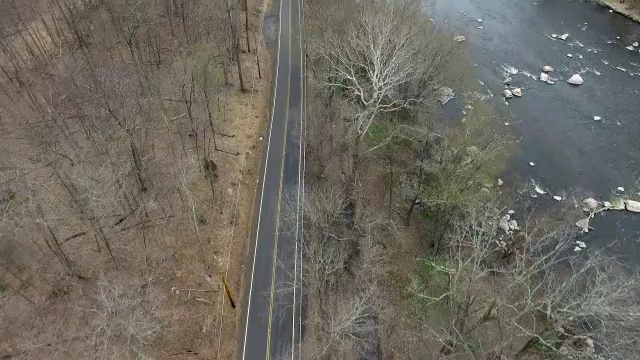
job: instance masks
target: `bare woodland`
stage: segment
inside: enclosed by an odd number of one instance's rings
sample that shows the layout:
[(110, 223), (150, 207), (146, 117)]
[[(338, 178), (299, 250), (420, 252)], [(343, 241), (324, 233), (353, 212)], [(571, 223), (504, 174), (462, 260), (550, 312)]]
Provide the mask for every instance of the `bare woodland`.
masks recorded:
[(637, 324), (640, 316), (640, 292), (637, 275), (602, 252), (573, 252), (579, 207), (572, 202), (559, 212), (539, 213), (527, 208), (517, 230), (506, 232), (498, 226), (513, 199), (498, 194), (494, 184), (514, 139), (500, 128), (488, 105), (469, 96), (463, 123), (451, 123), (438, 114), (437, 91), (440, 87), (467, 87), (464, 49), (452, 40), (452, 35), (430, 23), (418, 2), (308, 0), (305, 4), (305, 25), (307, 53), (307, 136), (304, 208), (303, 273), (306, 307), (304, 320), (303, 359), (540, 359), (555, 358), (588, 359), (633, 358), (639, 349)]
[(269, 70), (259, 68), (259, 57), (266, 57), (261, 35), (262, 1), (106, 0), (3, 1), (1, 6), (0, 76), (0, 310), (3, 321), (0, 337), (0, 356), (14, 359), (52, 358), (231, 358), (235, 348), (236, 311), (226, 295), (221, 276), (225, 276), (235, 303), (240, 303), (243, 258), (250, 219), (259, 140), (268, 96)]

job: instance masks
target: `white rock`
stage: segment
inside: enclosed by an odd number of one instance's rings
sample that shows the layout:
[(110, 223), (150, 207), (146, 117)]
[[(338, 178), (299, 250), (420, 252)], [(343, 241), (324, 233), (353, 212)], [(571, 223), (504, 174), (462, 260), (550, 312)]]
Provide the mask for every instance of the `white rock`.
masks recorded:
[(627, 46), (626, 49), (632, 51), (634, 51), (635, 50), (633, 46)]
[(617, 66), (614, 68), (620, 71), (625, 72), (627, 71), (627, 69), (619, 66)]
[(549, 75), (546, 73), (544, 72), (540, 74), (539, 79), (539, 80), (544, 82), (548, 82), (550, 79)]
[(610, 208), (612, 207), (612, 203), (608, 201), (604, 201), (603, 204), (604, 207), (606, 208)]
[(529, 162), (529, 165), (532, 167), (536, 165), (534, 162)]
[(567, 54), (566, 56), (570, 58), (574, 57), (573, 56), (572, 54)]
[(503, 96), (507, 99), (513, 98), (513, 94), (510, 90), (506, 89), (503, 92)]
[(542, 71), (546, 73), (551, 72), (554, 70), (553, 67), (547, 65), (542, 68)]
[[(587, 338), (585, 341), (586, 345), (590, 348), (593, 349), (594, 347), (594, 342), (591, 338)], [(611, 9), (610, 11), (612, 11)]]
[(596, 121), (600, 121), (603, 119), (599, 116), (593, 116), (593, 120)]
[(583, 249), (578, 246), (577, 246), (575, 247), (574, 248), (574, 252), (578, 252), (582, 250)]
[(510, 220), (509, 223), (509, 229), (512, 230), (520, 230), (520, 228), (519, 228), (516, 220)]
[(619, 199), (614, 199), (611, 203), (610, 209), (615, 210), (625, 210), (625, 202), (621, 199), (617, 198)]
[(498, 186), (502, 186), (504, 185), (504, 181), (502, 179), (498, 178), (497, 183)]
[(625, 206), (627, 211), (636, 212), (636, 213), (640, 212), (640, 202), (631, 200), (625, 200)]
[(512, 79), (509, 77), (507, 77), (507, 78), (503, 80), (503, 84), (508, 85), (511, 83)]
[(509, 126), (511, 124), (508, 122), (504, 122), (505, 127), (506, 126)]
[(635, 48), (636, 47), (640, 46), (640, 43), (639, 42), (635, 42), (632, 44)]
[(563, 200), (562, 199), (562, 197), (560, 196), (555, 195), (557, 196), (553, 196), (554, 200), (559, 201)]
[(510, 215), (514, 214), (516, 212), (513, 210), (508, 210), (508, 212), (506, 212)]
[(479, 23), (482, 23), (483, 21), (483, 19), (479, 18), (475, 20)]
[(564, 34), (559, 36), (559, 39), (564, 40), (562, 41), (566, 40), (567, 40), (567, 39), (570, 35), (567, 33)]
[(585, 218), (585, 219), (578, 220), (575, 224), (578, 228), (580, 228), (582, 232), (586, 232), (585, 233), (589, 231), (589, 218)]
[(551, 36), (554, 40), (555, 39), (559, 36), (556, 34), (551, 34)]
[(452, 39), (456, 42), (462, 42), (466, 40), (466, 38), (464, 36), (460, 35), (458, 36), (456, 36)]
[(617, 187), (616, 191), (617, 190), (619, 192), (623, 192), (625, 191), (624, 187)]
[(576, 243), (579, 247), (584, 249), (585, 247), (586, 249), (586, 243), (585, 243), (581, 241), (576, 241)]
[(537, 185), (534, 186), (534, 191), (538, 193), (539, 194), (546, 194), (546, 192)]
[(515, 89), (511, 89), (513, 90), (511, 91), (513, 95), (517, 97), (521, 97), (522, 95), (522, 89), (520, 88), (513, 88)]
[(477, 29), (484, 29), (484, 26), (478, 26)]
[(441, 87), (438, 91), (438, 99), (441, 103), (441, 105), (444, 105), (454, 98), (455, 95), (452, 89), (448, 87)]
[(584, 83), (584, 81), (582, 77), (578, 74), (574, 74), (574, 75), (570, 77), (567, 81), (567, 83), (574, 85), (580, 85)]
[(507, 216), (503, 216), (505, 217), (502, 217), (498, 225), (500, 229), (501, 229), (506, 232), (508, 232), (510, 231), (509, 222), (509, 217)]
[(549, 85), (554, 85), (555, 83), (555, 81), (549, 80), (545, 82)]
[(583, 204), (585, 204), (589, 210), (594, 210), (596, 209), (598, 205), (598, 201), (592, 198), (588, 198), (584, 200), (583, 199)]

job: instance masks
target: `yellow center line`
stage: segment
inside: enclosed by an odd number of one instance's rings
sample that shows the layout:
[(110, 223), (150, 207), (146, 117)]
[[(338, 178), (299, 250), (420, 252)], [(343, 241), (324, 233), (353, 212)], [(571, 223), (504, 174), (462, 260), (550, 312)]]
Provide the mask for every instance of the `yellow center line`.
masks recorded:
[[(283, 173), (286, 154), (286, 140), (288, 132), (288, 100), (287, 103), (287, 107), (285, 127), (285, 139), (283, 147), (283, 156), (281, 166), (281, 173), (279, 189), (276, 223), (272, 270), (272, 281), (270, 295), (269, 320), (268, 322), (267, 345), (267, 349), (266, 360), (270, 359), (270, 345), (272, 321), (273, 317), (274, 298), (276, 281), (275, 282), (276, 275), (278, 246), (279, 232), (282, 195), (283, 181), (284, 177)], [(288, 90), (287, 101), (289, 98), (289, 92)]]
[[(274, 298), (275, 293), (277, 260), (279, 233), (280, 219), (282, 196), (282, 191), (284, 175), (284, 166), (286, 155), (286, 147), (288, 134), (289, 104), (291, 85), (290, 79), (291, 77), (291, 33), (292, 29), (291, 24), (291, 20), (289, 20), (289, 60), (288, 58), (289, 74), (286, 101), (285, 126), (284, 133), (282, 156), (277, 210), (276, 217), (276, 224), (274, 245), (272, 269), (272, 281), (270, 295), (269, 317), (268, 322), (267, 343), (266, 360), (270, 359), (271, 332), (273, 316)], [(289, 19), (291, 19), (291, 8), (289, 3)], [(288, 0), (280, 0), (284, 2)]]

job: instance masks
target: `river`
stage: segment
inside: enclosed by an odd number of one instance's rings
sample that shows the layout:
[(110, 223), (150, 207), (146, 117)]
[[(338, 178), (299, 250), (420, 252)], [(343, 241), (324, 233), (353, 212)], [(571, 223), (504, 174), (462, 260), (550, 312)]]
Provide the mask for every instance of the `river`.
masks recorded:
[[(640, 47), (630, 51), (626, 47), (640, 40), (640, 25), (595, 3), (581, 1), (553, 0), (430, 0), (426, 6), (435, 23), (465, 37), (465, 43), (478, 78), (495, 96), (489, 99), (508, 122), (519, 143), (503, 177), (506, 183), (534, 181), (550, 193), (566, 195), (576, 192), (604, 201), (613, 198), (618, 187), (625, 187), (624, 197), (640, 201), (638, 178), (640, 167)], [(640, 215), (624, 211), (609, 211), (591, 221), (593, 229), (584, 239), (596, 248), (613, 244), (614, 252), (635, 263), (640, 253)], [(523, 96), (506, 102), (501, 95), (506, 72), (519, 72), (512, 76), (513, 84), (523, 88)], [(545, 64), (553, 67), (552, 77), (559, 78), (555, 85), (549, 85), (535, 79)], [(584, 79), (584, 84), (578, 87), (567, 84), (566, 79), (578, 72)], [(552, 38), (552, 34), (560, 35), (569, 33), (567, 41)], [(541, 196), (534, 201), (555, 201), (549, 196)], [(593, 116), (600, 116), (602, 121), (594, 121)]]

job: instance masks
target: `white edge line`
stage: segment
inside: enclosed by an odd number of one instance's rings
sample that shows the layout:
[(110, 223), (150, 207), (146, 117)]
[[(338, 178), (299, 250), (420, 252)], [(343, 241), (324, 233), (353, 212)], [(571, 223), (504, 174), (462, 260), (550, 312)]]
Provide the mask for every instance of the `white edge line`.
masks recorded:
[[(304, 179), (307, 167), (307, 107), (306, 74), (307, 65), (306, 50), (300, 44), (300, 56), (302, 59), (302, 100), (303, 98), (302, 114), (304, 133), (302, 145), (304, 150), (302, 152), (302, 203), (303, 205), (301, 209), (302, 213), (300, 220), (300, 227), (302, 231), (300, 238), (300, 300), (298, 330), (298, 340), (300, 343), (298, 346), (298, 359), (302, 360), (302, 278), (302, 264), (304, 252), (304, 246), (302, 246), (304, 241), (304, 210), (305, 196), (304, 187), (305, 183)], [(304, 0), (300, 0), (300, 12), (302, 17), (300, 30), (303, 35), (304, 33)], [(299, 40), (302, 44), (302, 35)]]
[(300, 9), (301, 23), (300, 28), (301, 34), (300, 38), (301, 46), (301, 55), (302, 77), (301, 82), (303, 105), (302, 107), (301, 122), (303, 122), (303, 140), (301, 146), (304, 150), (302, 152), (302, 205), (301, 209), (302, 213), (300, 225), (302, 231), (300, 241), (300, 286), (299, 315), (300, 319), (298, 325), (298, 339), (299, 343), (298, 348), (298, 359), (302, 360), (302, 296), (303, 259), (304, 223), (304, 212), (305, 190), (306, 157), (306, 135), (307, 131), (306, 120), (306, 108), (307, 104), (306, 99), (306, 58), (305, 56), (306, 52), (302, 45), (302, 36), (304, 33), (304, 0), (300, 0)]
[[(303, 134), (302, 132), (303, 104), (303, 99), (301, 96), (300, 103), (300, 116), (299, 137), (298, 180), (298, 184), (296, 206), (296, 224), (295, 243), (294, 266), (293, 302), (292, 323), (291, 359), (294, 360), (295, 351), (296, 325), (296, 293), (298, 269), (298, 247), (299, 239), (300, 205), (300, 198), (301, 182)], [(300, 85), (301, 95), (303, 95), (302, 77), (303, 73), (302, 68), (302, 58), (301, 9), (301, 0), (296, 0), (298, 7), (298, 31), (300, 55)]]
[(265, 183), (269, 155), (270, 143), (272, 132), (278, 82), (279, 61), (280, 55), (280, 40), (282, 32), (282, 23), (281, 19), (282, 15), (283, 0), (280, 0), (279, 17), (279, 23), (278, 46), (276, 66), (276, 72), (273, 99), (273, 103), (270, 122), (269, 136), (265, 161), (264, 170), (260, 200), (260, 204), (254, 247), (254, 255), (252, 263), (252, 269), (247, 309), (245, 329), (245, 333), (243, 343), (243, 350), (242, 359), (245, 359), (246, 349), (246, 343), (248, 330), (248, 326), (250, 317), (251, 301), (254, 274), (255, 270), (255, 262), (257, 251), (258, 236), (260, 225), (262, 207)]
[[(244, 150), (239, 165), (239, 174), (238, 183), (236, 187), (232, 221), (233, 222), (229, 237), (227, 248), (226, 265), (224, 275), (226, 279), (228, 277), (230, 263), (231, 245), (235, 234), (236, 222), (240, 188), (242, 183), (242, 170), (246, 162), (246, 153)], [(218, 347), (216, 355), (216, 359), (220, 358), (224, 312), (224, 292), (222, 292), (220, 298), (220, 316), (218, 336)], [(258, 33), (258, 39), (262, 39), (262, 30), (264, 22), (264, 12), (266, 12), (266, 6), (262, 6), (264, 10), (260, 17), (260, 24), (259, 22), (260, 29)], [(252, 109), (254, 93), (252, 91), (249, 97), (248, 109)], [(251, 88), (255, 88), (256, 73), (252, 70), (252, 79)], [(258, 41), (256, 41), (256, 50), (255, 48), (256, 58), (259, 56), (259, 49), (260, 47)], [(246, 146), (247, 139), (245, 138), (242, 143), (241, 149), (247, 149)]]

